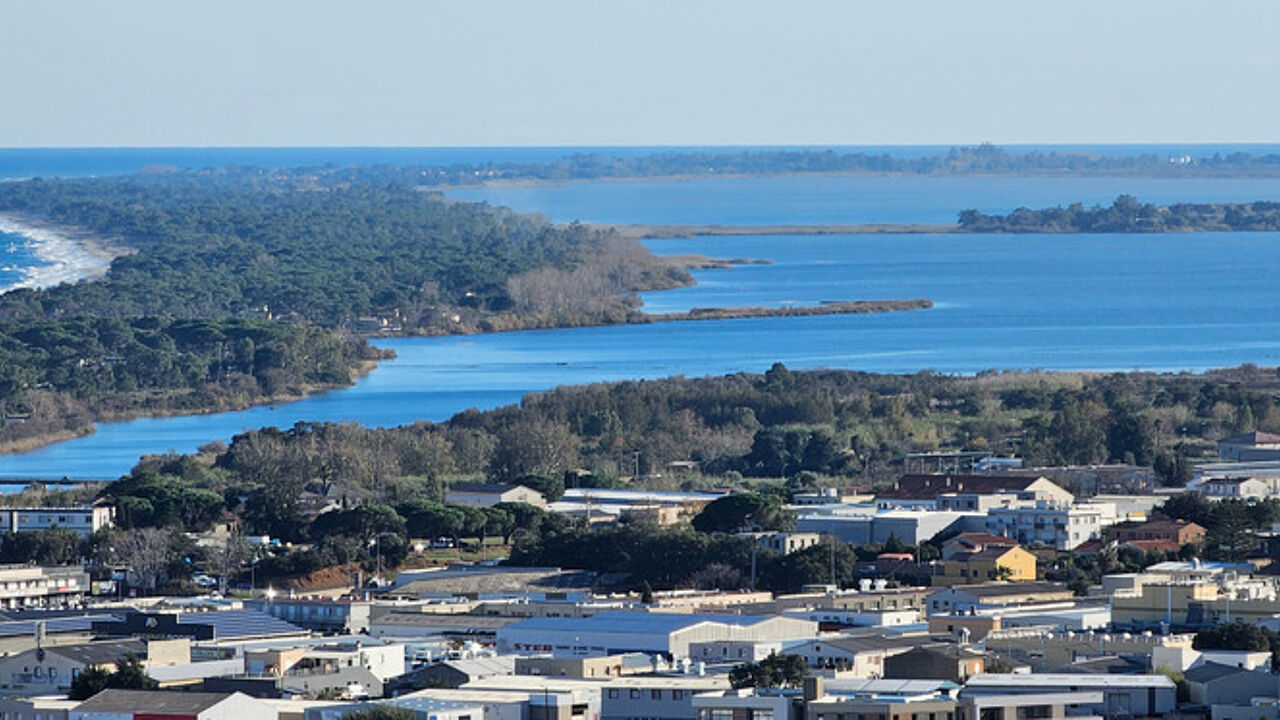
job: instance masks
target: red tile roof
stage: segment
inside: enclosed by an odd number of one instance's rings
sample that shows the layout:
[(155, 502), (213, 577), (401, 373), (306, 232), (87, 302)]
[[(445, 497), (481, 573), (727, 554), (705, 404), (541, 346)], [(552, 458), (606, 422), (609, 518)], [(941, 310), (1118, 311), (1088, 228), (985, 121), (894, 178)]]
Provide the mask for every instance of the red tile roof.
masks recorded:
[(913, 474), (903, 476), (890, 488), (877, 492), (877, 498), (929, 500), (944, 494), (955, 493), (995, 494), (1002, 492), (1017, 492), (1025, 490), (1040, 478), (1036, 476), (1004, 475), (955, 475)]

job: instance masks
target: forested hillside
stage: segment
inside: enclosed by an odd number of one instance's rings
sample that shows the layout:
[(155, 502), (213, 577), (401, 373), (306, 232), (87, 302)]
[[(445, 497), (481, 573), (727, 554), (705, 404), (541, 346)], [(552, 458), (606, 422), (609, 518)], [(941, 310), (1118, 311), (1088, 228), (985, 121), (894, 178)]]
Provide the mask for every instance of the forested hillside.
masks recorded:
[[(255, 529), (291, 538), (305, 535), (301, 498), (307, 492), (388, 505), (416, 500), (440, 501), (444, 484), (460, 479), (525, 483), (554, 498), (569, 484), (616, 487), (635, 481), (647, 487), (698, 489), (714, 486), (785, 482), (792, 488), (888, 482), (902, 470), (892, 462), (904, 452), (946, 449), (983, 449), (1020, 455), (1033, 464), (1086, 464), (1113, 461), (1152, 466), (1171, 484), (1187, 481), (1187, 459), (1212, 452), (1212, 439), (1240, 429), (1280, 429), (1280, 414), (1274, 395), (1280, 383), (1275, 371), (1248, 367), (1205, 375), (1107, 374), (993, 374), (958, 378), (933, 374), (877, 375), (845, 371), (793, 372), (779, 365), (763, 375), (741, 374), (715, 378), (627, 382), (563, 388), (526, 397), (521, 404), (486, 412), (467, 411), (441, 424), (423, 423), (386, 430), (350, 425), (302, 424), (284, 431), (271, 429), (249, 432), (200, 456), (152, 459), (142, 464), (126, 487), (163, 485), (165, 498), (181, 497), (179, 489), (215, 491)], [(673, 471), (671, 461), (692, 461), (695, 471)], [(136, 493), (117, 489), (115, 498)]]

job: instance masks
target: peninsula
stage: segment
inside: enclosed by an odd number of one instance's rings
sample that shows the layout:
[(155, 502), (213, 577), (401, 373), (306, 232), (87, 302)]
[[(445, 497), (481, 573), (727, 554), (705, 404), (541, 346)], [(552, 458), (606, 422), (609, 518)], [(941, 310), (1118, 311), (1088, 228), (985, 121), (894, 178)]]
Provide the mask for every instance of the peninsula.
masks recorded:
[[(0, 217), (11, 218), (5, 226), (68, 258), (55, 271), (0, 295), (0, 452), (20, 451), (90, 432), (97, 420), (223, 411), (283, 401), (346, 385), (387, 355), (367, 343), (372, 336), (439, 335), (696, 320), (890, 312), (928, 307), (928, 300), (845, 301), (808, 308), (729, 307), (653, 315), (642, 312), (638, 293), (693, 284), (687, 269), (723, 267), (757, 260), (656, 256), (631, 237), (581, 224), (557, 226), (544, 219), (475, 203), (460, 203), (398, 183), (319, 181), (308, 172), (279, 170), (256, 174), (199, 172), (0, 183)], [(101, 238), (110, 238), (110, 268), (103, 252), (88, 254)]]

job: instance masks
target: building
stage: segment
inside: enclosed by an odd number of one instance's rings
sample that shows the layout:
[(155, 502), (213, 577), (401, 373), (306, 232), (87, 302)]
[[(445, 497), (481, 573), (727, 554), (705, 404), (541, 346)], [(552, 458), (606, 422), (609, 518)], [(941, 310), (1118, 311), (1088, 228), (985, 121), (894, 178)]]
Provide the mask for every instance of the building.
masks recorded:
[[(486, 697), (447, 699), (416, 694), (373, 703), (365, 702), (330, 703), (306, 707), (301, 720), (339, 720), (356, 711), (367, 710), (375, 704), (407, 711), (414, 720), (491, 720)], [(517, 707), (528, 708), (529, 700), (526, 695)], [(282, 712), (279, 720), (285, 720)]]
[(131, 654), (141, 659), (147, 656), (147, 645), (140, 640), (124, 640), (65, 645), (29, 650), (0, 658), (0, 690), (12, 695), (41, 695), (65, 693), (70, 690), (72, 680), (87, 669), (96, 668), (114, 669), (115, 662)]
[(1111, 622), (1111, 612), (1109, 604), (1103, 599), (1091, 599), (1053, 603), (1041, 603), (964, 611), (951, 614), (933, 614), (928, 619), (928, 626), (931, 633), (959, 638), (967, 636), (969, 641), (979, 642), (994, 632), (1008, 629), (1051, 627), (1075, 632), (1107, 628)]
[(1141, 633), (1109, 632), (1100, 630), (1080, 632), (1061, 630), (1048, 626), (995, 630), (985, 638), (984, 644), (988, 652), (1016, 665), (1028, 665), (1037, 673), (1095, 658), (1118, 657), (1141, 658), (1147, 672), (1154, 667), (1149, 659), (1171, 651), (1190, 650), (1194, 639), (1193, 634), (1177, 634), (1165, 635)]
[(704, 693), (723, 692), (730, 687), (725, 675), (684, 677), (671, 676), (630, 677), (613, 680), (602, 687), (601, 711), (600, 720), (635, 720), (639, 718), (656, 718), (669, 719), (698, 717), (694, 705), (694, 696)]
[(455, 483), (445, 489), (445, 504), (475, 507), (489, 507), (502, 503), (523, 503), (545, 508), (547, 504), (546, 498), (540, 493), (522, 485), (474, 483)]
[(798, 720), (800, 714), (794, 710), (793, 696), (782, 692), (751, 688), (732, 690), (721, 690), (701, 693), (694, 696), (692, 702), (694, 717), (698, 720)]
[(737, 664), (749, 662), (758, 662), (774, 654), (781, 654), (783, 643), (776, 641), (706, 641), (691, 643), (689, 657), (693, 660), (710, 664)]
[(80, 607), (91, 590), (89, 574), (80, 566), (44, 567), (14, 564), (0, 566), (0, 609), (43, 608), (61, 608)]
[[(1063, 693), (1099, 693), (1088, 700), (1081, 699), (1069, 704), (1075, 705), (1073, 714), (1093, 714), (1112, 718), (1165, 716), (1176, 708), (1176, 690), (1174, 682), (1166, 675), (1107, 675), (1038, 673), (1034, 674), (981, 674), (970, 679), (960, 694), (962, 702), (980, 705), (981, 697), (1024, 695), (1059, 695)], [(981, 720), (982, 715), (969, 715), (970, 720)], [(1052, 705), (1057, 703), (1037, 703), (1037, 705)]]
[(78, 705), (67, 714), (69, 720), (277, 720), (277, 711), (270, 705), (240, 693), (213, 693), (125, 690), (109, 689), (101, 692)]
[(915, 647), (903, 653), (887, 656), (884, 661), (884, 677), (888, 679), (931, 679), (946, 680), (962, 683), (971, 677), (985, 671), (985, 657), (983, 653), (953, 644), (935, 644)]
[(1125, 521), (1105, 529), (1104, 535), (1109, 540), (1121, 543), (1136, 541), (1164, 541), (1173, 543), (1178, 546), (1203, 543), (1206, 531), (1203, 527), (1195, 523), (1183, 520), (1172, 520), (1165, 518), (1154, 518), (1145, 522)]
[(1197, 491), (1211, 498), (1219, 499), (1228, 498), (1232, 499), (1265, 498), (1275, 493), (1275, 482), (1270, 480), (1250, 477), (1226, 477), (1206, 479), (1198, 486)]
[(586, 618), (530, 618), (500, 628), (497, 633), (497, 650), (502, 653), (545, 653), (579, 655), (604, 655), (633, 652), (658, 653), (674, 659), (688, 657), (691, 643), (710, 640), (793, 641), (813, 637), (818, 633), (818, 623), (800, 619), (772, 616), (657, 613), (629, 611), (611, 611)]
[(1113, 505), (1097, 503), (1062, 503), (1054, 501), (1036, 501), (1033, 505), (993, 508), (988, 511), (986, 522), (987, 532), (1016, 539), (1022, 545), (1041, 544), (1060, 550), (1071, 550), (1090, 540), (1100, 538), (1103, 528), (1115, 523), (1115, 509)]
[(490, 641), (496, 638), (497, 631), (502, 627), (520, 621), (520, 616), (508, 616), (415, 612), (381, 614), (370, 623), (369, 635), (376, 638), (418, 639), (436, 637), (451, 639), (474, 639), (482, 641)]
[(823, 539), (819, 533), (807, 532), (758, 532), (756, 533), (739, 533), (740, 536), (754, 539), (758, 547), (776, 552), (785, 555), (819, 545)]
[(398, 571), (393, 586), (383, 593), (387, 597), (409, 599), (447, 599), (451, 598), (490, 599), (516, 598), (523, 600), (549, 600), (553, 601), (588, 600), (592, 597), (591, 589), (598, 576), (595, 572), (554, 568), (465, 565), (455, 565), (444, 568)]
[(923, 635), (907, 636), (841, 636), (825, 637), (786, 647), (784, 653), (803, 656), (810, 667), (838, 670), (846, 677), (873, 679), (884, 678), (884, 665), (886, 658), (909, 651), (922, 645), (936, 644), (936, 640)]
[[(1079, 709), (1083, 706), (1087, 708), (1105, 707), (1105, 693), (1097, 690), (1068, 690), (1058, 692), (1000, 694), (996, 693), (961, 693), (957, 704), (955, 720), (1013, 720), (1030, 719), (1065, 720), (1069, 718), (1089, 717), (1088, 711)], [(1125, 714), (1113, 717), (1127, 717)]]
[(1230, 462), (1251, 462), (1280, 460), (1280, 435), (1255, 431), (1248, 433), (1235, 435), (1220, 439), (1217, 443), (1219, 457)]
[(408, 689), (439, 688), (457, 688), (467, 683), (488, 677), (515, 674), (517, 657), (511, 656), (498, 656), (467, 659), (446, 660), (432, 664), (411, 672), (395, 683), (394, 690), (402, 692)]
[(974, 585), (965, 585), (935, 591), (928, 595), (926, 610), (929, 616), (993, 608), (1004, 608), (1023, 604), (1068, 601), (1074, 598), (1074, 593), (1063, 584), (1048, 582), (996, 582)]
[(1193, 580), (1168, 578), (1142, 582), (1133, 590), (1118, 590), (1111, 595), (1113, 622), (1118, 626), (1140, 629), (1167, 626), (1197, 628), (1235, 621), (1268, 624), (1280, 621), (1280, 598), (1275, 584), (1266, 580), (1239, 581)]
[(984, 513), (990, 509), (1020, 502), (1046, 501), (1069, 504), (1075, 500), (1073, 495), (1044, 477), (1011, 474), (973, 475), (918, 474), (902, 476), (893, 486), (876, 493), (876, 505), (881, 508), (912, 508)]
[(246, 601), (244, 606), (307, 629), (338, 634), (358, 634), (369, 630), (372, 603), (367, 601), (318, 599), (269, 598)]
[(618, 677), (652, 672), (655, 668), (654, 659), (642, 653), (625, 654), (591, 657), (536, 656), (515, 658), (514, 674), (523, 675), (584, 678), (588, 679)]
[(1246, 669), (1209, 662), (1184, 672), (1191, 702), (1200, 705), (1239, 705), (1240, 701), (1255, 697), (1280, 697), (1280, 676), (1271, 673), (1268, 669)]
[(282, 677), (331, 673), (341, 668), (362, 667), (384, 682), (404, 673), (405, 648), (404, 644), (384, 642), (367, 638), (353, 639), (338, 638), (330, 642), (274, 643), (245, 647), (243, 651), (246, 671), (248, 675)]
[(82, 538), (86, 538), (102, 528), (111, 526), (114, 521), (114, 508), (107, 505), (87, 505), (83, 506), (53, 507), (0, 507), (0, 533), (43, 531), (56, 527), (74, 532)]
[(909, 683), (897, 682), (887, 684), (879, 680), (880, 687), (846, 693), (833, 682), (829, 689), (824, 687), (824, 678), (816, 676), (806, 679), (803, 692), (805, 720), (843, 720), (849, 718), (875, 718), (879, 720), (915, 720), (923, 718), (942, 720), (954, 717), (955, 701), (951, 694), (951, 688), (939, 689), (931, 684), (913, 685)]
[(1017, 540), (1001, 535), (995, 535), (984, 532), (966, 532), (955, 536), (947, 540), (942, 544), (941, 555), (947, 557), (959, 552), (973, 552), (982, 550), (989, 547), (1013, 547), (1018, 545)]
[(981, 530), (985, 528), (985, 515), (974, 512), (942, 511), (919, 509), (878, 509), (864, 506), (839, 505), (835, 506), (811, 506), (797, 516), (796, 531), (832, 535), (844, 542), (862, 545), (871, 544), (883, 544), (894, 538), (908, 545), (917, 545), (945, 533)]
[(79, 705), (80, 701), (70, 700), (61, 695), (48, 695), (44, 696), (0, 698), (0, 718), (12, 718), (16, 720), (23, 718), (39, 718), (43, 720), (68, 720), (68, 713)]
[(996, 545), (986, 547), (981, 550), (957, 552), (934, 565), (933, 584), (940, 586), (951, 586), (986, 583), (996, 581), (1024, 582), (1036, 580), (1036, 556), (1017, 546), (1009, 547)]

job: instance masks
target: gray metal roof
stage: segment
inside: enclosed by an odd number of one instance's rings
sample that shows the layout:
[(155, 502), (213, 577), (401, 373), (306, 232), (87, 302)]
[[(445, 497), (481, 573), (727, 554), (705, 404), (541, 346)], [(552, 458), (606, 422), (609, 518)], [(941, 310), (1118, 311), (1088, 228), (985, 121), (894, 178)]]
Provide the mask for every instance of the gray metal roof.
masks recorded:
[(57, 655), (88, 666), (105, 665), (113, 663), (130, 654), (142, 659), (146, 654), (146, 644), (139, 640), (127, 639), (129, 640), (102, 641), (80, 644), (56, 646), (46, 648), (46, 652)]
[(291, 623), (262, 612), (251, 610), (230, 610), (180, 614), (178, 620), (179, 624), (203, 624), (213, 626), (216, 640), (290, 635), (308, 635), (309, 631)]
[(1201, 665), (1188, 670), (1184, 674), (1184, 678), (1189, 682), (1203, 683), (1243, 672), (1252, 672), (1252, 671), (1224, 664), (1208, 661)]
[(513, 629), (568, 631), (579, 630), (618, 633), (671, 633), (705, 622), (710, 622), (747, 627), (779, 619), (781, 616), (767, 615), (649, 613), (633, 611), (611, 611), (588, 617), (578, 618), (548, 617), (530, 618), (511, 625)]
[(111, 713), (123, 713), (146, 712), (155, 714), (180, 715), (195, 715), (227, 699), (237, 693), (216, 693), (109, 689), (101, 692), (85, 701), (74, 709), (78, 712)]

